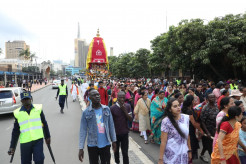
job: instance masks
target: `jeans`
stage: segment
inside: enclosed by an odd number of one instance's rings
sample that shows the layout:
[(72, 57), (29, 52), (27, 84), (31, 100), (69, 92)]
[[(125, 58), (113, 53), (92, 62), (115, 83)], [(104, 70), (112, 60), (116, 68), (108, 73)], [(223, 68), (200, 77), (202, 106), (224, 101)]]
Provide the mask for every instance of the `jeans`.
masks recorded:
[(117, 147), (116, 152), (114, 154), (115, 159), (115, 163), (119, 164), (120, 162), (119, 151), (119, 147), (121, 147), (122, 154), (123, 158), (123, 164), (129, 164), (128, 150), (129, 146), (129, 139), (128, 134), (124, 134), (120, 135), (116, 135), (117, 139), (116, 143)]
[(29, 142), (27, 143), (20, 144), (21, 154), (21, 164), (31, 164), (32, 158), (33, 155), (33, 159), (35, 163), (36, 164), (44, 164), (44, 160), (43, 145), (43, 139), (37, 139), (39, 140)]
[(100, 157), (100, 159), (101, 163), (100, 164), (106, 164), (110, 164), (110, 157), (111, 159), (110, 148), (112, 146), (109, 146), (111, 145), (107, 146), (103, 148), (93, 147), (89, 147), (88, 145), (88, 149), (89, 159), (90, 164), (99, 164), (99, 157)]
[(239, 156), (241, 163), (242, 164), (246, 164), (246, 156)]

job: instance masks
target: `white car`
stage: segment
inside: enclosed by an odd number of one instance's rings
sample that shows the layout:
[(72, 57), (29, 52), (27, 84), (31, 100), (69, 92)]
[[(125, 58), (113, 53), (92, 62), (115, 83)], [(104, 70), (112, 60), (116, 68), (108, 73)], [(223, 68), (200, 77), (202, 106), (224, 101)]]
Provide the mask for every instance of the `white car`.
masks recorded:
[(59, 85), (61, 84), (61, 80), (54, 80), (52, 84), (52, 89), (58, 89)]
[(21, 107), (22, 105), (20, 95), (23, 91), (24, 90), (20, 87), (10, 87), (6, 88), (0, 88), (0, 114), (4, 114), (11, 113), (16, 109)]

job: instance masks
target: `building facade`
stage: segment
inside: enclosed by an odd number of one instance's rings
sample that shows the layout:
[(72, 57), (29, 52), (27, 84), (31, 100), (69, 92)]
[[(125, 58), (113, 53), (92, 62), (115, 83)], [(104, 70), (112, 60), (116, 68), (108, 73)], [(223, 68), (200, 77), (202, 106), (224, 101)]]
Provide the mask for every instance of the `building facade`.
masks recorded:
[(65, 72), (70, 72), (72, 76), (73, 75), (77, 74), (77, 75), (81, 72), (79, 71), (83, 69), (79, 67), (68, 66), (65, 68)]
[(39, 74), (41, 70), (41, 65), (40, 63), (32, 62), (24, 60), (12, 59), (1, 59), (0, 62), (0, 71), (18, 72), (22, 72), (22, 68), (27, 67), (34, 66), (39, 68)]
[(110, 56), (113, 56), (113, 47), (110, 47)]
[(78, 33), (77, 37), (74, 41), (75, 47), (75, 56), (74, 65), (75, 67), (79, 67), (83, 69), (87, 68), (86, 67), (86, 62), (88, 51), (89, 46), (84, 39), (80, 39), (80, 28), (78, 23)]
[(25, 41), (12, 41), (14, 42), (7, 41), (9, 42), (5, 42), (5, 58), (8, 59), (19, 59), (24, 60), (24, 59), (23, 55), (22, 57), (19, 57), (20, 52), (24, 50), (29, 49), (30, 51), (30, 46), (25, 43)]

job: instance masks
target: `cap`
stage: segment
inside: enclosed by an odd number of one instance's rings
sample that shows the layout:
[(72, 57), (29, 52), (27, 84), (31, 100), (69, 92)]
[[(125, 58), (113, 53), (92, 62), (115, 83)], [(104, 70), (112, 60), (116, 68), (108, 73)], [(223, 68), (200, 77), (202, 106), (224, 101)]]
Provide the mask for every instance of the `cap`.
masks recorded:
[(33, 98), (31, 96), (31, 93), (28, 91), (24, 91), (24, 92), (20, 94), (21, 100), (29, 98), (29, 99)]
[(236, 90), (232, 90), (231, 93), (230, 97), (235, 96), (242, 96), (242, 94), (237, 88)]

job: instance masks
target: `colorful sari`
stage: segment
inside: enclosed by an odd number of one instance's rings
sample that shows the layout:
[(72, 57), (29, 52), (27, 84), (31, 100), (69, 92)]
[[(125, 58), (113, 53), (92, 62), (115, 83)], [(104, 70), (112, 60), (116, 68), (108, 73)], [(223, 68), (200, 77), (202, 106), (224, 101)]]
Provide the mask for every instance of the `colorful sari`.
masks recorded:
[(166, 104), (168, 100), (166, 97), (162, 100), (161, 101), (158, 95), (152, 102), (150, 107), (151, 125), (151, 129), (152, 131), (150, 137), (155, 143), (160, 144), (161, 142), (161, 124), (164, 117), (164, 110), (166, 106)]
[[(237, 148), (239, 137), (239, 131), (241, 127), (241, 125), (238, 121), (237, 123), (236, 121), (234, 129), (231, 133), (226, 134), (226, 135), (223, 141), (222, 142), (223, 148), (223, 152), (227, 162), (229, 162), (230, 158), (235, 156), (238, 157), (237, 152)], [(218, 145), (218, 140), (216, 140), (216, 141), (213, 152), (211, 156), (211, 164), (219, 164), (221, 163), (219, 150)]]

